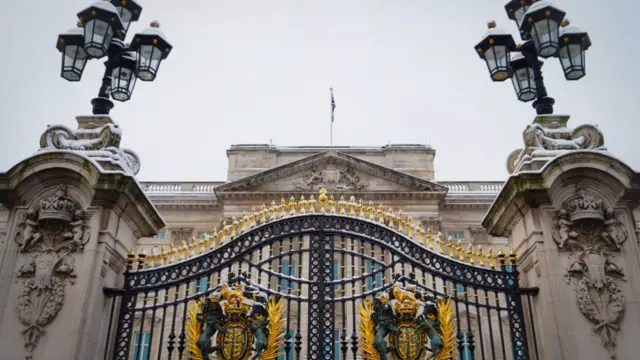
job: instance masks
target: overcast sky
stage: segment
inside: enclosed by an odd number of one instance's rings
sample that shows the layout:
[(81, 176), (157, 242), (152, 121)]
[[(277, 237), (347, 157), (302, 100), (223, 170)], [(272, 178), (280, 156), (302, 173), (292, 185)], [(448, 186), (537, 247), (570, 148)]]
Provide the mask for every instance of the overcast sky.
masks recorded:
[[(122, 145), (137, 152), (143, 161), (139, 179), (145, 181), (190, 181), (225, 180), (227, 167), (226, 148), (235, 143), (273, 143), (277, 145), (328, 145), (330, 116), (329, 87), (334, 86), (336, 103), (334, 145), (381, 146), (390, 143), (426, 143), (436, 148), (436, 180), (506, 180), (505, 160), (510, 151), (522, 146), (522, 130), (536, 115), (530, 104), (518, 102), (510, 82), (493, 83), (473, 48), (486, 31), (486, 21), (496, 19), (499, 27), (516, 35), (516, 25), (506, 17), (503, 0), (467, 0), (445, 1), (421, 0), (243, 0), (139, 0), (143, 8), (141, 20), (131, 26), (129, 38), (157, 19), (174, 48), (154, 83), (138, 82), (130, 102), (116, 104), (111, 116), (124, 130)], [(75, 116), (91, 114), (90, 99), (97, 95), (103, 70), (101, 61), (90, 61), (80, 83), (70, 83), (60, 78), (60, 56), (55, 47), (57, 34), (75, 26), (77, 13), (92, 3), (84, 0), (25, 0), (0, 2), (0, 29), (4, 35), (0, 60), (0, 112), (0, 172), (38, 150), (39, 137), (49, 123), (75, 127)], [(558, 60), (549, 59), (543, 67), (548, 93), (556, 99), (556, 114), (571, 114), (570, 125), (593, 123), (601, 127), (609, 150), (636, 170), (640, 169), (638, 105), (640, 77), (637, 66), (639, 55), (636, 24), (640, 6), (638, 1), (555, 0), (556, 5), (566, 11), (572, 24), (588, 31), (594, 46), (587, 52), (587, 76), (578, 82), (565, 82)]]

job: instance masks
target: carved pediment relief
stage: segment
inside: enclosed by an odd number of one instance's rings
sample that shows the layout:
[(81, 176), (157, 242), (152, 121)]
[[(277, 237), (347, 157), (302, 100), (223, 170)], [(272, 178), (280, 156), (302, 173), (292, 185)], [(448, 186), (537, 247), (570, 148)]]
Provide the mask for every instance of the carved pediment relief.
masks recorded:
[(445, 192), (446, 188), (440, 185), (341, 153), (331, 151), (314, 155), (307, 158), (290, 163), (235, 181), (216, 187), (216, 193), (220, 195), (226, 192), (253, 191), (259, 192), (282, 191), (317, 191), (322, 188), (335, 192), (341, 192), (380, 191), (385, 192), (432, 191)]

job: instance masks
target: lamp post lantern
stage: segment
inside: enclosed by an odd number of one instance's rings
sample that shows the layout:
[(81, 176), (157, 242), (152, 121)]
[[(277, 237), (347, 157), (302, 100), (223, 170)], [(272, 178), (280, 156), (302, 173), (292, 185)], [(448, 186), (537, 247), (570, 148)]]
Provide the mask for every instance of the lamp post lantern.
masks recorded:
[(569, 26), (569, 21), (564, 18), (566, 13), (547, 1), (525, 0), (511, 0), (505, 6), (508, 17), (516, 23), (524, 43), (516, 45), (511, 35), (497, 28), (494, 21), (488, 23), (489, 30), (474, 48), (481, 59), (485, 60), (491, 79), (497, 82), (511, 78), (517, 97), (520, 101), (527, 102), (535, 100), (532, 104), (538, 115), (552, 114), (555, 100), (548, 96), (541, 70), (543, 62), (540, 58), (558, 57), (566, 80), (577, 80), (585, 76), (585, 52), (592, 45), (587, 33), (573, 26)]
[(58, 36), (57, 48), (62, 54), (61, 77), (69, 81), (80, 81), (87, 61), (91, 59), (100, 59), (106, 56), (105, 70), (98, 96), (91, 101), (94, 115), (108, 115), (114, 105), (110, 98), (123, 102), (130, 99), (137, 79), (144, 81), (153, 81), (156, 77), (160, 64), (169, 54), (173, 48), (159, 28), (159, 23), (152, 22), (151, 27), (135, 35), (131, 44), (124, 43), (130, 24), (139, 20), (142, 8), (135, 0), (105, 0), (96, 2), (78, 13), (78, 27), (70, 30)]

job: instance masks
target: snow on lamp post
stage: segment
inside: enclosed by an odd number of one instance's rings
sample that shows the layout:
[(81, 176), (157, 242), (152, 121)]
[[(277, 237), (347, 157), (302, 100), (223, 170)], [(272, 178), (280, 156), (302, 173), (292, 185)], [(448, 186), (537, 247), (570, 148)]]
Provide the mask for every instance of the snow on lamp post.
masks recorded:
[[(518, 99), (524, 102), (534, 101), (533, 105), (538, 115), (553, 114), (554, 99), (548, 96), (541, 71), (542, 63), (540, 57), (545, 58), (555, 57), (559, 58), (566, 80), (577, 80), (585, 76), (585, 51), (592, 45), (587, 33), (569, 24), (568, 20), (564, 19), (566, 13), (547, 1), (525, 0), (511, 0), (505, 6), (508, 17), (516, 23), (520, 32), (520, 36), (524, 43), (514, 46), (512, 36), (497, 28), (493, 21), (488, 24), (489, 31), (475, 47), (476, 52), (487, 64), (490, 76), (493, 81), (503, 81), (510, 77)], [(511, 51), (516, 53), (511, 57)]]
[(61, 77), (69, 81), (80, 81), (87, 61), (91, 59), (100, 59), (106, 56), (105, 70), (98, 96), (91, 101), (94, 115), (108, 115), (114, 105), (110, 98), (121, 102), (128, 101), (131, 97), (137, 78), (144, 81), (153, 81), (156, 77), (161, 61), (167, 58), (172, 47), (160, 30), (157, 22), (151, 23), (151, 28), (133, 36), (135, 41), (130, 45), (123, 43), (131, 23), (139, 19), (142, 7), (133, 0), (95, 1), (92, 5), (78, 13), (79, 27), (58, 35), (57, 49), (62, 53), (62, 62)]

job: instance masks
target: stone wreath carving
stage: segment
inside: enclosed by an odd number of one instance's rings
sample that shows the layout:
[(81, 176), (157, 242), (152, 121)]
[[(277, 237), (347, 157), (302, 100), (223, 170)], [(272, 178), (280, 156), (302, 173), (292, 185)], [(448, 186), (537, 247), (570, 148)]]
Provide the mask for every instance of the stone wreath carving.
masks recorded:
[(140, 169), (140, 159), (136, 153), (128, 149), (120, 149), (121, 130), (116, 124), (107, 124), (95, 128), (74, 130), (62, 125), (49, 125), (41, 137), (40, 142), (41, 150), (72, 150), (94, 159), (108, 170), (115, 170), (119, 168), (134, 175), (138, 173)]
[(579, 310), (588, 320), (594, 324), (593, 331), (599, 335), (605, 348), (608, 352), (611, 360), (616, 359), (616, 339), (625, 310), (624, 297), (621, 287), (621, 282), (625, 281), (625, 276), (621, 267), (614, 262), (615, 254), (627, 239), (628, 233), (625, 227), (617, 218), (613, 209), (604, 205), (603, 201), (587, 193), (584, 187), (579, 185), (576, 196), (565, 203), (564, 207), (558, 213), (555, 223), (553, 237), (560, 248), (569, 252), (569, 263), (565, 276), (568, 283), (573, 283), (577, 294), (577, 305)]
[(62, 308), (66, 283), (73, 284), (76, 277), (74, 261), (70, 254), (83, 249), (90, 237), (90, 228), (86, 223), (85, 214), (77, 202), (67, 196), (66, 185), (59, 184), (54, 194), (43, 199), (29, 209), (23, 222), (18, 227), (15, 238), (21, 252), (29, 256), (29, 260), (20, 266), (16, 274), (16, 280), (23, 284), (17, 303), (18, 318), (25, 327), (22, 331), (28, 360), (32, 359), (32, 354), (41, 337), (45, 333), (44, 329), (55, 317)]
[(310, 172), (305, 175), (298, 181), (293, 184), (296, 187), (303, 190), (318, 190), (322, 188), (335, 191), (352, 190), (363, 190), (369, 185), (362, 180), (351, 167), (345, 170), (339, 169), (331, 164), (326, 169), (320, 169), (316, 167), (312, 168)]
[(535, 157), (552, 157), (571, 150), (581, 150), (585, 149), (604, 150), (604, 137), (597, 127), (590, 125), (582, 125), (572, 130), (564, 126), (558, 122), (554, 122), (544, 125), (536, 123), (527, 126), (523, 133), (524, 149), (518, 149), (513, 151), (507, 158), (507, 170), (510, 175), (519, 168), (522, 162)]

